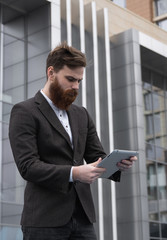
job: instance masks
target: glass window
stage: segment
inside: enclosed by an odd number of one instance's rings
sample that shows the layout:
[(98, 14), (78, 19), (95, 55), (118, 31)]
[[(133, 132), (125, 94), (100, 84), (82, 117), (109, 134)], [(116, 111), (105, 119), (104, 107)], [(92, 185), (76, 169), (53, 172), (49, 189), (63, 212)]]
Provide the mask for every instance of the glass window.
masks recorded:
[(2, 140), (5, 140), (3, 139), (8, 138), (9, 131), (9, 127), (8, 123), (4, 122), (2, 124)]
[(22, 211), (23, 206), (19, 204), (17, 204), (5, 202), (6, 203), (2, 203), (2, 222), (6, 224), (11, 224), (11, 223), (19, 225), (20, 219), (20, 215)]
[[(2, 106), (2, 114), (3, 114), (2, 118), (4, 122), (8, 123), (8, 120), (7, 120), (9, 116), (13, 105), (10, 103), (7, 103), (4, 102)], [(11, 98), (9, 98), (9, 101), (11, 102)]]
[[(149, 200), (156, 200), (157, 198), (157, 186), (156, 171), (156, 166), (155, 162), (149, 161), (147, 161), (147, 180), (148, 192), (148, 196)], [(154, 210), (157, 210), (157, 207), (154, 207)]]
[(167, 1), (165, 0), (155, 0), (156, 14), (156, 16), (159, 16), (164, 14), (167, 13)]
[(151, 79), (150, 75), (150, 71), (147, 69), (143, 67), (142, 70), (142, 74), (143, 84), (142, 82), (143, 86), (143, 89), (147, 90), (151, 90), (152, 88)]
[[(159, 200), (166, 200), (164, 201), (160, 201), (160, 209), (162, 210), (163, 210), (163, 211), (167, 209), (167, 165), (159, 164), (158, 165), (157, 174), (158, 184), (158, 188)], [(161, 208), (165, 208), (163, 209), (161, 209)]]
[[(14, 20), (10, 21), (6, 23), (5, 22), (4, 29), (5, 37), (4, 41), (5, 39), (5, 44), (8, 44), (14, 41), (12, 40), (14, 39), (15, 42), (16, 38), (19, 39), (17, 38), (22, 39), (24, 39), (24, 17), (19, 17), (21, 18), (18, 18)], [(13, 38), (11, 37), (15, 37)]]
[(25, 69), (25, 63), (23, 62), (19, 62), (21, 63), (18, 63), (14, 65), (8, 67), (4, 69), (4, 74), (3, 79), (4, 77), (3, 86), (3, 91), (9, 90), (9, 89), (17, 87), (24, 84), (25, 80), (25, 75), (24, 77)]
[(157, 94), (152, 93), (154, 94), (152, 94), (153, 107), (153, 111), (164, 111), (165, 107), (165, 102), (164, 97)]
[[(163, 140), (164, 138), (159, 138), (159, 144), (157, 141), (158, 139), (156, 139), (156, 145), (155, 150), (156, 148), (156, 160), (158, 161), (167, 162), (167, 150), (162, 147), (159, 147), (160, 145), (163, 145)], [(165, 137), (165, 142), (166, 142), (166, 138)], [(157, 145), (158, 145), (159, 145), (158, 147)]]
[(13, 162), (13, 156), (10, 145), (8, 137), (6, 140), (5, 138), (2, 142), (2, 162), (5, 163)]
[(9, 102), (7, 103), (14, 104), (15, 104), (24, 100), (25, 100), (25, 98), (24, 85), (16, 88), (13, 88), (4, 92), (4, 93), (6, 96), (7, 98), (8, 96)]
[(145, 111), (152, 111), (152, 96), (151, 92), (148, 92), (144, 94), (144, 101)]
[[(11, 18), (3, 24), (3, 30), (2, 34), (3, 38), (3, 85), (2, 83), (3, 90), (1, 106), (2, 104), (2, 133), (1, 137), (2, 145), (2, 152), (0, 153), (2, 156), (1, 168), (2, 168), (0, 199), (0, 217), (1, 221), (0, 222), (3, 226), (0, 225), (0, 239), (5, 240), (22, 240), (22, 234), (19, 227), (19, 229), (13, 226), (19, 225), (20, 225), (20, 221), (23, 204), (25, 182), (21, 176), (14, 162), (12, 153), (8, 137), (9, 118), (13, 104), (20, 102), (26, 99), (29, 92), (33, 92), (37, 86), (34, 82), (28, 87), (29, 81), (38, 80), (45, 77), (45, 81), (42, 79), (43, 83), (45, 83), (46, 79), (45, 68), (46, 58), (50, 49), (50, 4), (37, 8), (33, 12), (33, 5), (30, 12), (25, 11), (26, 15), (18, 14), (16, 8), (16, 4), (12, 2), (9, 13), (3, 17), (3, 11), (6, 7), (1, 9), (2, 19)], [(5, 224), (10, 224), (10, 227), (6, 227)]]
[(24, 186), (19, 186), (14, 188), (13, 186), (13, 188), (3, 189), (2, 191), (2, 195), (1, 197), (2, 201), (13, 202), (23, 204), (24, 198), (24, 194), (23, 194), (25, 186), (23, 185)]
[(3, 164), (2, 169), (2, 181), (3, 179), (2, 187), (3, 189), (7, 189), (19, 186), (23, 186), (24, 185), (24, 181), (21, 177), (18, 171), (14, 162), (6, 164)]
[(27, 93), (28, 97), (27, 95), (28, 98), (34, 97), (34, 96), (37, 92), (38, 90), (42, 89), (44, 85), (46, 82), (46, 78), (41, 78), (43, 79), (40, 79), (36, 81), (31, 82), (28, 84)]
[(146, 134), (150, 136), (146, 136), (149, 137), (150, 137), (151, 134), (152, 136), (154, 131), (153, 126), (153, 115), (147, 115), (146, 118)]
[(167, 223), (165, 224), (161, 224), (162, 237), (166, 239), (167, 239)]
[(152, 139), (151, 141), (148, 141), (147, 139), (145, 140), (149, 143), (146, 143), (146, 147), (145, 152), (146, 150), (146, 155), (147, 159), (155, 159), (155, 147), (152, 143)]
[(150, 213), (149, 215), (149, 219), (152, 221), (158, 221), (158, 213)]
[(162, 223), (167, 223), (167, 210), (163, 211), (160, 213), (160, 219)]
[(157, 73), (153, 72), (151, 72), (153, 84), (152, 82), (153, 86), (152, 87), (153, 92), (157, 93), (161, 95), (164, 95), (164, 81), (163, 76)]
[(157, 22), (158, 26), (162, 28), (163, 30), (167, 31), (167, 19)]
[(160, 237), (159, 224), (154, 222), (150, 222), (150, 236), (153, 237)]
[[(50, 49), (49, 50), (50, 45), (49, 43), (50, 39), (49, 34), (50, 36), (50, 29), (48, 28), (44, 29), (43, 30), (33, 34), (28, 37), (28, 58), (31, 58), (35, 56), (40, 55), (43, 53), (47, 52), (48, 53)], [(40, 38), (40, 42), (39, 40)]]
[(17, 40), (9, 44), (4, 47), (4, 67), (7, 67), (15, 64), (20, 62), (24, 62), (24, 42), (19, 40)]
[(28, 35), (30, 35), (36, 32), (38, 32), (38, 31), (47, 27), (50, 25), (49, 5), (41, 7), (36, 10), (35, 10), (30, 13), (29, 12), (28, 23)]
[(22, 232), (19, 226), (19, 228), (16, 227), (2, 226), (0, 228), (0, 239), (3, 240), (15, 240), (13, 239), (21, 240), (23, 239)]
[(112, 0), (113, 2), (122, 7), (126, 7), (126, 0)]
[(154, 114), (154, 127), (155, 135), (156, 135), (160, 134), (161, 130), (161, 123), (160, 119), (161, 121), (160, 114), (158, 113), (156, 114)]
[(32, 82), (31, 81), (37, 80), (46, 76), (45, 70), (46, 66), (46, 59), (48, 55), (48, 53), (44, 53), (46, 54), (39, 55), (35, 57), (28, 60), (28, 82)]

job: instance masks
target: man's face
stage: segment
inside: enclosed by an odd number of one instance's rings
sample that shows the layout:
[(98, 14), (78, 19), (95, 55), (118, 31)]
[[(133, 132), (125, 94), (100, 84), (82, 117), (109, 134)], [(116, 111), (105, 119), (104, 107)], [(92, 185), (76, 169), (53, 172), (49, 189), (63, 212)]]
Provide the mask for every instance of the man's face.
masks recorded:
[(80, 83), (83, 78), (84, 67), (78, 67), (74, 69), (71, 69), (66, 66), (65, 65), (63, 69), (61, 69), (57, 74), (52, 68), (53, 75), (51, 78), (49, 90), (50, 97), (54, 104), (59, 108), (65, 110), (67, 110), (72, 103), (76, 98), (78, 94), (79, 86)]

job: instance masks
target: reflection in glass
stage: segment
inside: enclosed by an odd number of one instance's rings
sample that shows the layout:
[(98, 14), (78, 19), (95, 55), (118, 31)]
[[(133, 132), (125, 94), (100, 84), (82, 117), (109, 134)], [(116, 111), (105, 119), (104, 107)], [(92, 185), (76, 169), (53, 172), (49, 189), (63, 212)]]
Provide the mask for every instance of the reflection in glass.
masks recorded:
[(153, 92), (158, 94), (160, 95), (164, 95), (164, 80), (162, 75), (155, 73), (157, 72), (152, 72), (153, 85), (152, 88)]
[(157, 198), (157, 187), (156, 172), (156, 164), (152, 161), (147, 161), (147, 180), (148, 192), (148, 196), (149, 200), (156, 200)]
[(143, 84), (142, 82), (143, 86), (143, 89), (147, 90), (151, 90), (152, 88), (151, 79), (150, 75), (150, 71), (147, 69), (143, 67), (142, 70), (142, 74)]
[(0, 229), (0, 239), (5, 240), (15, 240), (13, 239), (21, 240), (23, 239), (22, 232), (20, 228), (15, 227), (11, 227), (1, 226)]
[(25, 99), (25, 95), (24, 91), (25, 87), (24, 85), (22, 86), (18, 86), (20, 87), (13, 88), (9, 90), (5, 91), (5, 93), (4, 93), (7, 99), (9, 99), (8, 102), (8, 103), (13, 104), (15, 104), (24, 100)]
[[(167, 116), (167, 92), (165, 87), (166, 79), (163, 75), (161, 75), (149, 70), (143, 69), (143, 100), (144, 108), (145, 124), (146, 148), (147, 170), (147, 176), (148, 198), (149, 209), (150, 229), (150, 235), (154, 240), (161, 239), (162, 235), (166, 240), (167, 234), (167, 164)], [(149, 88), (149, 90), (146, 89)]]
[(153, 111), (156, 111), (154, 112), (158, 111), (162, 112), (165, 111), (165, 101), (164, 96), (163, 96), (156, 94), (153, 93), (152, 97), (153, 95)]
[(167, 210), (160, 213), (160, 219), (162, 223), (167, 223)]
[(160, 96), (156, 94), (152, 94), (153, 104), (153, 111), (157, 111), (158, 110), (159, 112), (160, 108), (160, 101), (159, 100)]
[(150, 236), (153, 237), (159, 237), (160, 235), (159, 228), (159, 224), (154, 222), (150, 222)]
[(159, 16), (164, 14), (167, 13), (167, 1), (165, 0), (156, 0), (155, 2), (156, 12), (156, 16)]
[(21, 63), (18, 63), (14, 65), (8, 67), (4, 69), (4, 75), (3, 80), (4, 78), (3, 85), (3, 91), (5, 91), (9, 89), (17, 87), (24, 84), (25, 78), (24, 80), (25, 63), (23, 62), (19, 62)]
[(162, 164), (158, 164), (157, 175), (158, 183), (158, 187), (159, 199), (164, 200), (166, 201), (162, 202), (160, 203), (162, 203), (160, 207), (162, 208), (163, 207), (162, 204), (164, 205), (164, 209), (162, 210), (166, 210), (167, 208), (167, 165)]
[(146, 92), (144, 95), (144, 101), (145, 111), (152, 111), (152, 97), (150, 92)]
[(167, 223), (165, 224), (161, 224), (162, 237), (166, 239), (167, 239)]
[(158, 221), (158, 213), (150, 213), (149, 216), (150, 221)]
[(164, 30), (167, 31), (167, 20), (166, 19), (158, 22), (158, 26)]
[[(146, 150), (145, 148), (146, 154), (146, 158), (149, 159), (155, 159), (155, 152), (154, 145), (152, 144), (146, 143)], [(152, 142), (151, 140), (150, 142)]]
[[(146, 134), (149, 135), (153, 135), (153, 115), (146, 115)], [(147, 136), (148, 138), (151, 136)], [(152, 137), (153, 139), (153, 136)]]
[(16, 41), (11, 43), (11, 44), (5, 46), (4, 49), (4, 66), (5, 68), (18, 63), (24, 61), (25, 56), (24, 55), (24, 42), (22, 41), (16, 40)]
[(155, 114), (154, 115), (154, 127), (155, 135), (159, 135), (161, 131), (161, 120), (160, 115), (161, 114), (157, 113)]
[[(162, 138), (159, 138), (159, 142), (157, 141), (158, 139), (156, 139), (156, 145), (159, 145), (159, 146), (157, 146), (155, 147), (156, 151), (156, 160), (158, 161), (167, 162), (167, 153), (166, 149), (162, 148), (164, 147), (158, 147), (160, 146), (161, 142)], [(166, 142), (166, 139), (165, 140)]]
[[(2, 88), (3, 92), (2, 96), (2, 150), (0, 154), (2, 155), (2, 169), (0, 199), (0, 213), (1, 223), (3, 226), (0, 225), (0, 240), (21, 240), (23, 239), (20, 227), (20, 220), (23, 204), (25, 182), (20, 175), (14, 162), (13, 157), (9, 143), (8, 135), (9, 119), (13, 104), (23, 101), (27, 98), (27, 87), (30, 81), (44, 79), (45, 75), (45, 68), (46, 58), (51, 47), (50, 44), (50, 27), (51, 27), (49, 14), (50, 12), (50, 6), (49, 4), (35, 10), (33, 10), (33, 4), (31, 7), (31, 13), (26, 10), (24, 15), (22, 10), (14, 8), (16, 4), (12, 1), (10, 5), (10, 11), (7, 11), (5, 18), (10, 18), (10, 20), (3, 23), (3, 33), (1, 34), (3, 37), (3, 65), (3, 81)], [(7, 5), (1, 9), (1, 17), (3, 20), (4, 11), (7, 10)], [(34, 85), (33, 91), (39, 90), (38, 86)], [(5, 227), (5, 224), (10, 224), (10, 227)], [(24, 9), (28, 7), (21, 4)], [(19, 229), (15, 227), (18, 224)], [(16, 11), (19, 10), (19, 15)], [(30, 56), (34, 58), (29, 59)]]

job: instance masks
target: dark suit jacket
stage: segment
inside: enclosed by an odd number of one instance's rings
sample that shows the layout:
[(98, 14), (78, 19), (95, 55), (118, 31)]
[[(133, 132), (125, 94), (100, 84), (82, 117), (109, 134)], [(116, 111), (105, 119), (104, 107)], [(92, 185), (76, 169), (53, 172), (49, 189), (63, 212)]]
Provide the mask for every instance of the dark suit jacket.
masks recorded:
[[(91, 223), (95, 221), (95, 213), (90, 189), (90, 185), (78, 182), (74, 183), (69, 182), (71, 166), (83, 165), (83, 158), (87, 163), (91, 163), (95, 161), (100, 157), (104, 157), (106, 155), (102, 147), (96, 132), (95, 127), (90, 117), (85, 109), (72, 104), (68, 112), (69, 119), (73, 137), (73, 147), (72, 149), (69, 137), (56, 115), (42, 94), (38, 92), (35, 97), (15, 105), (12, 110), (11, 115), (9, 131), (9, 137), (15, 161), (21, 175), (27, 182), (24, 199), (24, 206), (22, 215), (21, 224), (25, 226), (42, 227), (53, 227), (66, 224), (71, 218), (75, 206), (76, 194), (77, 194), (88, 217)], [(119, 172), (114, 180), (119, 181)]]

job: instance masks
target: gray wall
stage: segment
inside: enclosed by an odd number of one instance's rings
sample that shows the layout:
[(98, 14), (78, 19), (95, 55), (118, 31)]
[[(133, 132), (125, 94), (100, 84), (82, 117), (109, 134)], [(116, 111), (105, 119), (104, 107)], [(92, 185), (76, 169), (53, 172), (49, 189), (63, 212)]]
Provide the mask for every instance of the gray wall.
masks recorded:
[(114, 138), (114, 147), (120, 149), (135, 150), (139, 151), (139, 159), (132, 169), (127, 172), (122, 174), (122, 182), (117, 184), (117, 206), (118, 228), (118, 239), (121, 240), (125, 239), (132, 240), (144, 240), (149, 239), (148, 214), (147, 187), (147, 183), (145, 155), (144, 114), (143, 110), (142, 93), (141, 65), (140, 58), (140, 48), (138, 36), (138, 32), (134, 30), (129, 30), (111, 38), (111, 56), (113, 99)]

